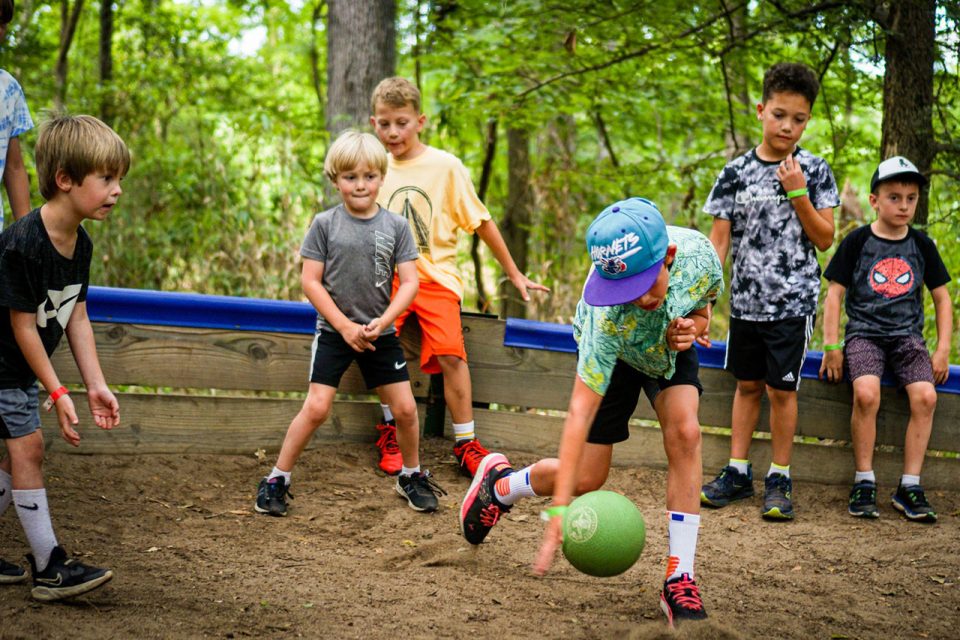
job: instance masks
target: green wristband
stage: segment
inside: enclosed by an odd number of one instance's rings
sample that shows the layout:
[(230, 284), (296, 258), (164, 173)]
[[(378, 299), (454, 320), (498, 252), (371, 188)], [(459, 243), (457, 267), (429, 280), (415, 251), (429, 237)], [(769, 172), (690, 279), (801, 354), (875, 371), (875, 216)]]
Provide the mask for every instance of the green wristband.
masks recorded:
[(805, 187), (794, 190), (786, 192), (787, 199), (792, 199), (794, 198), (808, 195), (808, 189)]
[(834, 351), (843, 349), (844, 345), (844, 341), (842, 339), (839, 343), (824, 345), (822, 350), (825, 352)]
[(568, 509), (568, 505), (554, 505), (546, 508), (540, 514), (542, 520), (549, 521), (553, 518), (558, 516), (562, 517)]

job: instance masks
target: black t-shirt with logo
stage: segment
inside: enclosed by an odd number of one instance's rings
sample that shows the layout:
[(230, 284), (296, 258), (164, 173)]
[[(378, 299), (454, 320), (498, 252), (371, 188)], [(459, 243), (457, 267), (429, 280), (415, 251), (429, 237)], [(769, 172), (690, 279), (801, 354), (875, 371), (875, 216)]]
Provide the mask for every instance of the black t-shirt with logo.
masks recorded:
[(848, 318), (845, 337), (879, 337), (913, 335), (922, 336), (924, 320), (921, 282), (931, 290), (944, 285), (951, 279), (934, 243), (924, 232), (908, 227), (908, 234), (901, 240), (884, 239), (874, 234), (869, 224), (853, 231), (842, 240), (824, 273), (824, 278), (847, 287), (845, 305)]
[(43, 224), (39, 209), (35, 209), (0, 233), (0, 388), (26, 388), (36, 382), (36, 376), (24, 358), (13, 334), (9, 310), (37, 313), (37, 329), (48, 355), (53, 353), (60, 341), (76, 304), (86, 299), (93, 245), (89, 236), (80, 226), (73, 257), (67, 258), (60, 254), (51, 241)]

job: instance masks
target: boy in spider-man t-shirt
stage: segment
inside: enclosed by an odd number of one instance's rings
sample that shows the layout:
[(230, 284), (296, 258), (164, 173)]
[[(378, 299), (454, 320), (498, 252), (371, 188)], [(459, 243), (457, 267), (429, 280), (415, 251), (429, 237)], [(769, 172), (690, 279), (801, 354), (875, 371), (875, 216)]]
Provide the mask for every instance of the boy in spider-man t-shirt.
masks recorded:
[[(925, 233), (910, 227), (925, 178), (908, 159), (897, 156), (881, 162), (871, 181), (870, 205), (878, 212), (876, 221), (852, 231), (840, 244), (824, 275), (830, 282), (824, 309), (824, 356), (820, 374), (835, 382), (842, 380), (844, 360), (853, 386), (853, 407), (851, 426), (856, 472), (847, 511), (855, 517), (878, 518), (876, 502), (877, 486), (872, 464), (876, 435), (876, 420), (880, 403), (880, 379), (887, 365), (909, 398), (910, 412), (904, 443), (904, 470), (891, 504), (908, 519), (934, 523), (938, 516), (925, 497), (920, 481), (920, 474), (931, 431), (937, 395), (934, 385), (945, 382), (949, 373), (948, 359), (952, 329), (952, 304), (946, 285), (951, 279), (933, 241)], [(922, 335), (924, 321), (922, 291), (923, 283), (930, 290), (935, 309), (938, 345), (931, 358)], [(847, 321), (844, 341), (839, 339), (840, 304), (846, 294)]]

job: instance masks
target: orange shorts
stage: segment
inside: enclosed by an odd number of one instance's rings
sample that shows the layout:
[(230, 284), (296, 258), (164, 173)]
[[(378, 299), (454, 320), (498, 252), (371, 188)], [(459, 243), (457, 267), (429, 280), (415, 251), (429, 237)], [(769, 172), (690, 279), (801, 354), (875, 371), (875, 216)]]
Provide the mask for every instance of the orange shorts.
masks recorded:
[[(411, 313), (417, 316), (421, 330), (421, 346), (420, 367), (423, 372), (429, 374), (441, 373), (437, 356), (455, 356), (467, 361), (460, 314), (461, 310), (460, 299), (454, 292), (436, 283), (420, 281), (419, 291), (411, 305), (399, 315), (395, 321), (396, 330), (399, 335), (406, 320)], [(393, 293), (395, 294), (399, 285), (399, 279), (395, 274), (393, 282)]]

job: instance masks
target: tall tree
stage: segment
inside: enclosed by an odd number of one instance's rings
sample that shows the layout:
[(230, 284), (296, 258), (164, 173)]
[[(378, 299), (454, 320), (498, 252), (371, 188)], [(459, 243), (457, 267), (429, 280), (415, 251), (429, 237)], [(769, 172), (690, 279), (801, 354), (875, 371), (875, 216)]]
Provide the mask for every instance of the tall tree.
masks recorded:
[(76, 0), (71, 11), (69, 0), (61, 0), (61, 18), (60, 41), (54, 73), (55, 79), (55, 106), (58, 111), (62, 111), (65, 105), (68, 69), (68, 56), (76, 29), (80, 18), (84, 0)]
[[(890, 10), (887, 15), (877, 15), (877, 22), (886, 30), (885, 63), (881, 152), (883, 158), (901, 154), (913, 161), (921, 172), (928, 175), (936, 152), (932, 117), (934, 101), (933, 86), (935, 55), (935, 0), (905, 0), (901, 2), (884, 3), (883, 10)], [(925, 224), (928, 217), (928, 189), (921, 190), (915, 221), (919, 224)]]
[(100, 117), (108, 124), (112, 124), (113, 115), (112, 94), (110, 87), (113, 77), (113, 59), (112, 50), (113, 28), (113, 0), (101, 0), (100, 7), (100, 30), (99, 53), (99, 65), (101, 92)]
[[(534, 199), (530, 178), (531, 174), (530, 145), (529, 131), (524, 128), (510, 127), (507, 132), (508, 158), (508, 191), (506, 207), (501, 226), (503, 238), (519, 270), (525, 273), (527, 268), (527, 243), (528, 231), (534, 207)], [(500, 317), (526, 317), (526, 309), (524, 301), (520, 298), (509, 280), (504, 279), (500, 286), (501, 305)]]
[(327, 57), (328, 101), (326, 113), (328, 131), (334, 136), (346, 128), (362, 126), (368, 120), (370, 94), (379, 81), (395, 73), (396, 57), (396, 0), (368, 0), (364, 2), (353, 0), (329, 0), (327, 12)]

